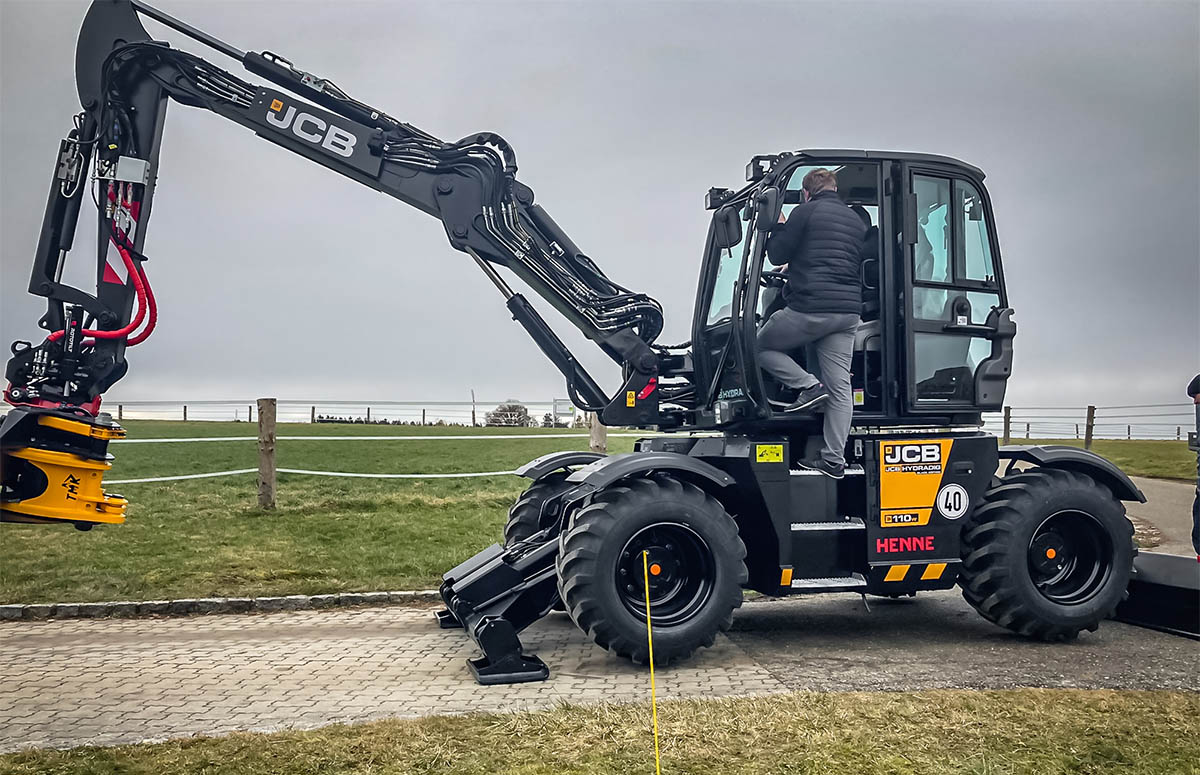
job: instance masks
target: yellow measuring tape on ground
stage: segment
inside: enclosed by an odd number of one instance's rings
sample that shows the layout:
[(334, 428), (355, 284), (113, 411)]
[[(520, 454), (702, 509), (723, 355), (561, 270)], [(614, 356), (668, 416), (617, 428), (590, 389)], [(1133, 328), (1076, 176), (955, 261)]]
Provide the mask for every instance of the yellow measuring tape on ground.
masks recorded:
[(656, 695), (654, 672), (654, 661), (652, 637), (652, 629), (650, 609), (648, 552), (644, 550), (643, 555), (644, 577), (644, 585), (646, 608), (647, 634), (648, 640), (653, 730), (655, 753), (655, 769), (656, 775), (661, 775), (659, 740), (657, 720)]

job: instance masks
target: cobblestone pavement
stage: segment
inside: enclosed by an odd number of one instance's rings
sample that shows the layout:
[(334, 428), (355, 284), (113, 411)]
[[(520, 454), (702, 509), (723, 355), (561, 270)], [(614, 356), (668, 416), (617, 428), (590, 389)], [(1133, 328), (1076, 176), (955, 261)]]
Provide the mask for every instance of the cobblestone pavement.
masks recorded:
[[(633, 701), (648, 698), (648, 673), (597, 648), (563, 615), (550, 615), (521, 634), (527, 650), (539, 655), (551, 666), (551, 681), (488, 687), (476, 685), (464, 661), (477, 653), (463, 632), (439, 630), (431, 608), (384, 608), (160, 619), (17, 622), (0, 624), (0, 752), (27, 747), (63, 747), (88, 744), (103, 745), (240, 730), (257, 731), (314, 727), (331, 723), (433, 714), (546, 708), (565, 702)], [(785, 687), (725, 637), (680, 667), (655, 671), (661, 698), (744, 695), (785, 691)]]
[[(476, 685), (463, 660), (476, 654), (464, 633), (437, 629), (430, 608), (392, 607), (161, 619), (62, 620), (0, 623), (0, 752), (26, 747), (101, 745), (241, 730), (263, 731), (426, 714), (547, 708), (563, 702), (646, 701), (649, 677), (644, 670), (599, 650), (561, 613), (548, 617), (521, 634), (525, 646), (548, 662), (552, 676), (547, 682), (487, 687)], [(680, 665), (655, 672), (662, 698), (730, 696), (800, 690), (898, 690), (940, 688), (1005, 688), (1018, 686), (1200, 689), (1200, 643), (1112, 622), (1070, 644), (1035, 644), (985, 622), (952, 590), (900, 601), (871, 599), (869, 612), (858, 595), (836, 594), (748, 604), (738, 611), (732, 633)]]

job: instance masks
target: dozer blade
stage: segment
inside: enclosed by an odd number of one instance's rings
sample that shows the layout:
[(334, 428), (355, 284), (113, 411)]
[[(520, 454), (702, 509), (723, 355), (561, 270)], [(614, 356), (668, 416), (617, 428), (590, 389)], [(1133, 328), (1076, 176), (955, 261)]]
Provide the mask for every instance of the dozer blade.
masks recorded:
[(1135, 558), (1134, 573), (1129, 585), (1127, 598), (1119, 605), (1113, 618), (1123, 622), (1200, 640), (1200, 563), (1193, 557), (1141, 551)]
[(48, 409), (17, 408), (7, 412), (0, 425), (0, 521), (30, 523), (70, 523), (84, 531), (95, 525), (123, 523), (127, 502), (123, 497), (105, 493), (102, 488), (103, 475), (111, 466), (111, 456), (107, 452), (108, 441), (124, 437), (125, 430), (105, 419), (95, 420)]
[(467, 660), (471, 671), (479, 684), (502, 684), (546, 680), (550, 670), (538, 657), (523, 653), (518, 633), (550, 611), (558, 599), (555, 562), (558, 551), (557, 530), (551, 527), (507, 549), (493, 545), (446, 573), (439, 592), (447, 608), (436, 615), (442, 628), (461, 626), (483, 652), (483, 657)]

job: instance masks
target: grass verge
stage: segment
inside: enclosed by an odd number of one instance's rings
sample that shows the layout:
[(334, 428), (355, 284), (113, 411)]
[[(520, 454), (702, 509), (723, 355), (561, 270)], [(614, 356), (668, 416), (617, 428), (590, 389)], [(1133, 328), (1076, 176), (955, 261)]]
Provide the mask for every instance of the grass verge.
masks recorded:
[[(1200, 772), (1200, 695), (1183, 692), (1136, 692), (1029, 689), (1008, 691), (938, 691), (911, 693), (802, 693), (772, 697), (663, 703), (659, 711), (664, 773), (902, 774), (907, 773), (1080, 775), (1119, 772), (1127, 775)], [(648, 709), (643, 706), (566, 707), (548, 712), (427, 718), (264, 735), (246, 734), (117, 747), (28, 752), (0, 757), (0, 770), (17, 775), (128, 775), (186, 773), (213, 775), (323, 775), (427, 773), (554, 775), (581, 773), (603, 775), (654, 771)]]
[[(131, 501), (126, 523), (82, 533), (65, 526), (3, 524), (4, 559), (0, 564), (0, 603), (298, 594), (436, 587), (443, 572), (500, 538), (507, 510), (528, 482), (516, 476), (475, 479), (417, 480), (336, 479), (280, 474), (277, 510), (266, 512), (257, 507), (254, 474), (226, 478), (112, 486)], [(424, 472), (447, 473), (512, 469), (546, 452), (586, 448), (588, 437), (538, 438), (542, 433), (528, 432), (528, 439), (354, 441), (279, 441), (279, 466), (317, 470), (387, 473)], [(109, 480), (255, 468), (257, 451), (254, 442), (205, 442), (192, 444), (121, 444), (111, 447), (117, 459)], [(253, 435), (246, 423), (130, 422), (130, 438)], [(280, 437), (336, 428), (339, 435), (410, 435), (444, 429), (380, 426), (281, 426)], [(630, 450), (633, 439), (611, 438), (610, 451)], [(455, 435), (471, 434), (471, 429), (455, 428)]]
[[(1196, 453), (1188, 450), (1186, 441), (1152, 440), (1120, 440), (1098, 439), (1093, 442), (1092, 450), (1119, 466), (1127, 475), (1185, 481), (1196, 481)], [(1056, 439), (1030, 440), (1013, 438), (1011, 444), (1038, 444), (1083, 447), (1083, 441)]]

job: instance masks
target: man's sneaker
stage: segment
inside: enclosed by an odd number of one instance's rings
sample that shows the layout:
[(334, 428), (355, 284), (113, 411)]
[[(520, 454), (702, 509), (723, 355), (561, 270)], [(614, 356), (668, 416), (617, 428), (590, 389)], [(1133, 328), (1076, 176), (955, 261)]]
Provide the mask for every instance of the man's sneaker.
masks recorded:
[(819, 383), (808, 388), (800, 390), (795, 401), (789, 405), (783, 410), (786, 412), (795, 412), (811, 409), (830, 397), (829, 393), (823, 384)]
[(797, 463), (800, 467), (805, 469), (819, 472), (835, 479), (843, 479), (845, 470), (844, 466), (837, 466), (826, 461), (822, 458), (818, 457), (810, 459), (802, 459)]

